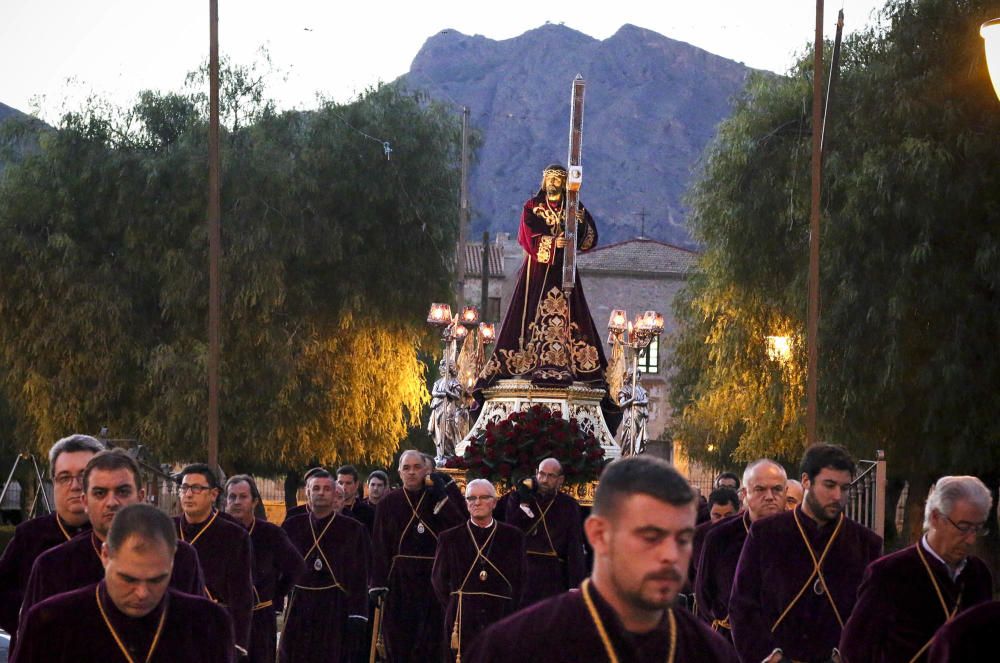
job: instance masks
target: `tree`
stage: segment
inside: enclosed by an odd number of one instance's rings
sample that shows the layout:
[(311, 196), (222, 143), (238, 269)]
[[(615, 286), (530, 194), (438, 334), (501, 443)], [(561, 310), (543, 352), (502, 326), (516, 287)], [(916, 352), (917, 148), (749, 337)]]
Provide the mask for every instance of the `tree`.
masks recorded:
[[(1000, 111), (989, 85), (978, 26), (996, 10), (983, 0), (893, 0), (883, 9), (883, 23), (848, 40), (827, 132), (824, 172), (819, 385), (821, 437), (846, 444), (863, 458), (886, 448), (891, 476), (910, 480), (910, 525), (933, 477), (949, 473), (975, 473), (990, 481), (1000, 476), (1000, 426), (994, 414), (1000, 406), (1000, 357), (993, 351), (1000, 327), (997, 291), (1000, 280), (1000, 171), (995, 167), (1000, 149)], [(746, 459), (769, 452), (790, 461), (799, 455), (804, 438), (803, 391), (811, 67), (805, 58), (788, 77), (754, 78), (708, 156), (705, 174), (692, 193), (692, 223), (705, 248), (702, 273), (679, 304), (683, 324), (675, 360), (679, 379), (672, 396), (691, 455), (704, 458), (708, 439), (728, 439), (733, 457)], [(767, 357), (765, 335), (790, 334), (794, 353), (787, 363)]]
[[(390, 86), (382, 86), (345, 105), (325, 102), (315, 111), (277, 113), (252, 70), (223, 67), (223, 287), (221, 457), (225, 469), (273, 472), (317, 462), (387, 462), (428, 399), (425, 368), (416, 355), (432, 342), (421, 328), (425, 303), (448, 293), (447, 251), (456, 234), (458, 123), (451, 114)], [(202, 459), (205, 453), (207, 276), (206, 201), (207, 110), (200, 94), (146, 93), (129, 109), (115, 109), (96, 102), (63, 118), (58, 130), (42, 137), (39, 150), (5, 171), (0, 182), (0, 258), (6, 269), (0, 284), (0, 373), (20, 443), (42, 450), (67, 431), (109, 429), (138, 437), (162, 459)]]

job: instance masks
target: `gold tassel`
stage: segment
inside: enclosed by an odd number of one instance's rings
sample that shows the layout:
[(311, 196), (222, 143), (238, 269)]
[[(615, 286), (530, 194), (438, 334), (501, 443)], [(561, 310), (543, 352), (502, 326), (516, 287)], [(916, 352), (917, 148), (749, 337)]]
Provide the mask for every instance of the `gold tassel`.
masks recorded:
[(451, 642), (450, 646), (452, 650), (458, 651), (460, 647), (458, 618), (456, 618), (451, 636)]

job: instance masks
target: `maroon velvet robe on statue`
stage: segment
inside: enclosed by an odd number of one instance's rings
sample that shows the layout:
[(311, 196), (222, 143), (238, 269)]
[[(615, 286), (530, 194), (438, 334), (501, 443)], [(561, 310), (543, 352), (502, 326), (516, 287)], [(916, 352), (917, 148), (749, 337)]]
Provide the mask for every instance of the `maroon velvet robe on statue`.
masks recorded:
[[(349, 661), (352, 655), (346, 638), (347, 622), (350, 617), (366, 621), (368, 613), (367, 584), (371, 551), (371, 540), (364, 525), (352, 518), (337, 513), (319, 520), (310, 512), (285, 521), (282, 526), (292, 543), (305, 560), (305, 572), (297, 581), (285, 613), (285, 624), (280, 643), (279, 660), (283, 663), (336, 663)], [(317, 538), (320, 546), (313, 546)], [(315, 568), (318, 559), (320, 568)]]
[[(463, 656), (463, 663), (509, 663), (515, 661), (544, 661), (548, 663), (603, 663), (609, 660), (597, 629), (579, 590), (574, 590), (538, 603), (515, 614), (488, 629), (475, 640), (467, 654)], [(669, 618), (666, 612), (659, 626), (648, 634), (629, 633), (615, 612), (591, 584), (589, 589), (595, 606), (619, 661), (623, 663), (662, 663), (667, 660), (670, 644)], [(684, 608), (674, 607), (672, 611), (676, 625), (676, 648), (673, 659), (677, 663), (736, 663), (737, 659), (730, 645)]]
[(932, 555), (923, 541), (884, 557), (869, 565), (859, 589), (857, 602), (841, 636), (840, 649), (843, 663), (907, 663), (923, 648), (919, 661), (927, 661), (926, 649), (935, 633), (945, 622), (946, 616), (933, 584), (915, 546), (921, 544), (923, 556), (933, 573), (950, 613), (957, 604), (959, 612), (992, 598), (992, 576), (986, 564), (976, 557), (969, 557), (956, 581), (952, 581), (944, 564)]
[(250, 663), (274, 663), (276, 656), (277, 641), (276, 634), (276, 602), (280, 603), (306, 569), (301, 555), (282, 528), (261, 519), (255, 519), (249, 530), (253, 551), (254, 604), (250, 646), (248, 653)]
[(526, 607), (531, 604), (577, 587), (587, 574), (584, 554), (581, 511), (578, 503), (570, 496), (559, 492), (554, 498), (547, 498), (540, 495), (524, 503), (531, 510), (531, 517), (522, 509), (520, 496), (513, 490), (506, 499), (505, 522), (516, 527), (525, 533), (527, 554), (527, 573), (522, 605)]
[(718, 521), (707, 533), (702, 543), (696, 576), (695, 589), (697, 612), (699, 617), (711, 624), (713, 628), (725, 637), (731, 639), (729, 623), (729, 599), (741, 551), (750, 526), (749, 512), (745, 512), (739, 516)]
[[(729, 610), (733, 641), (743, 663), (759, 663), (779, 647), (786, 658), (805, 661), (827, 661), (840, 641), (841, 628), (827, 595), (814, 592), (816, 578), (809, 579), (815, 567), (796, 524), (796, 516), (818, 559), (829, 541), (838, 521), (828, 522), (821, 527), (798, 506), (794, 511), (788, 511), (754, 522), (743, 546), (730, 598)], [(855, 603), (858, 587), (868, 564), (880, 556), (882, 540), (876, 533), (845, 517), (840, 531), (822, 565), (822, 570), (832, 598), (842, 619), (847, 620)], [(809, 586), (773, 631), (774, 625), (808, 580)]]
[[(519, 609), (524, 586), (526, 558), (524, 534), (515, 527), (494, 521), (491, 526), (483, 528), (469, 521), (442, 533), (439, 538), (432, 572), (432, 583), (438, 599), (445, 608), (444, 631), (444, 650), (448, 652), (448, 660), (454, 662), (456, 650), (459, 654), (465, 651), (477, 635), (493, 624)], [(451, 647), (456, 618), (460, 618), (458, 633), (457, 650)], [(477, 548), (482, 548), (482, 557), (477, 556)]]
[[(524, 204), (517, 240), (528, 254), (522, 267), (493, 352), (480, 377), (476, 391), (489, 387), (498, 379), (517, 377), (539, 384), (567, 384), (576, 380), (606, 387), (604, 372), (607, 366), (600, 335), (591, 317), (579, 278), (569, 297), (565, 296), (561, 288), (564, 249), (555, 248), (555, 238), (563, 233), (565, 209), (551, 210), (544, 192), (540, 192)], [(597, 228), (590, 214), (581, 206), (582, 217), (578, 224), (578, 250), (589, 250), (597, 244)], [(572, 332), (572, 345), (568, 351), (563, 337), (568, 318)]]
[[(22, 609), (22, 616), (35, 604), (52, 596), (97, 583), (105, 577), (104, 569), (99, 552), (102, 543), (93, 531), (76, 536), (72, 539), (43, 553), (34, 564), (29, 578)], [(197, 553), (193, 547), (183, 542), (178, 542), (169, 586), (184, 593), (204, 596), (205, 585)]]
[(50, 598), (36, 605), (25, 615), (22, 634), (11, 663), (102, 663), (126, 660), (98, 607), (98, 591), (105, 614), (134, 661), (145, 661), (165, 608), (166, 614), (161, 633), (150, 661), (154, 663), (233, 663), (235, 655), (232, 626), (226, 611), (205, 598), (192, 596), (168, 589), (161, 604), (145, 617), (135, 618), (122, 614), (106, 594), (103, 582)]
[(183, 514), (174, 518), (178, 528), (180, 540), (190, 543), (197, 550), (204, 577), (207, 596), (225, 607), (232, 618), (236, 645), (246, 651), (249, 647), (253, 605), (253, 559), (250, 538), (245, 528), (214, 511), (207, 521), (195, 524), (188, 523)]
[(449, 498), (437, 514), (433, 513), (434, 499), (425, 488), (413, 493), (401, 488), (387, 493), (377, 505), (373, 546), (373, 564), (371, 586), (388, 588), (383, 615), (382, 631), (390, 663), (424, 663), (442, 661), (441, 636), (443, 625), (442, 610), (431, 585), (431, 572), (439, 534), (464, 522), (461, 509)]
[(54, 513), (26, 521), (16, 527), (14, 535), (0, 557), (0, 627), (11, 635), (10, 648), (14, 648), (18, 622), (18, 618), (26, 587), (34, 562), (44, 551), (66, 542), (77, 534), (92, 529), (89, 521), (78, 528), (68, 526)]
[(928, 663), (978, 663), (989, 660), (996, 660), (998, 652), (998, 635), (1000, 631), (1000, 601), (993, 601), (975, 606), (962, 613), (938, 630), (929, 652)]

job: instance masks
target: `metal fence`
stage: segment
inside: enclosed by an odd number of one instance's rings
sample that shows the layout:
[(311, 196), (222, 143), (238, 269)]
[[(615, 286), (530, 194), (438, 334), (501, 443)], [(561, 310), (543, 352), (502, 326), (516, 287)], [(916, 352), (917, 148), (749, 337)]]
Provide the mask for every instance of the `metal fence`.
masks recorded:
[(858, 462), (860, 473), (852, 483), (846, 510), (847, 516), (871, 529), (884, 538), (885, 530), (886, 482), (886, 463), (884, 451), (878, 450), (874, 461), (862, 460)]

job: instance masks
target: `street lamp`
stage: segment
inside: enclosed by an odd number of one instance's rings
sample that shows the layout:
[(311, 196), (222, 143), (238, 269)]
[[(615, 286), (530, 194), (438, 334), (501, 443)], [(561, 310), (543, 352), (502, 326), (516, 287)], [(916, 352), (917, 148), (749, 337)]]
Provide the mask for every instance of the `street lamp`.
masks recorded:
[(985, 43), (985, 51), (989, 73), (993, 84), (996, 95), (1000, 100), (1000, 18), (995, 18), (983, 23), (980, 29), (980, 33)]
[(767, 344), (767, 354), (770, 360), (783, 363), (787, 362), (791, 356), (791, 339), (787, 336), (770, 335), (765, 337)]
[(627, 312), (622, 309), (614, 309), (611, 314), (608, 325), (609, 333), (609, 342), (612, 346), (612, 354), (627, 348), (631, 350), (632, 362), (631, 405), (629, 409), (630, 434), (634, 439), (626, 441), (622, 448), (622, 455), (634, 455), (641, 452), (641, 440), (637, 430), (637, 411), (640, 404), (637, 397), (638, 387), (638, 361), (648, 349), (654, 339), (659, 337), (664, 327), (664, 316), (655, 311), (649, 310), (637, 315), (634, 322), (628, 320)]

